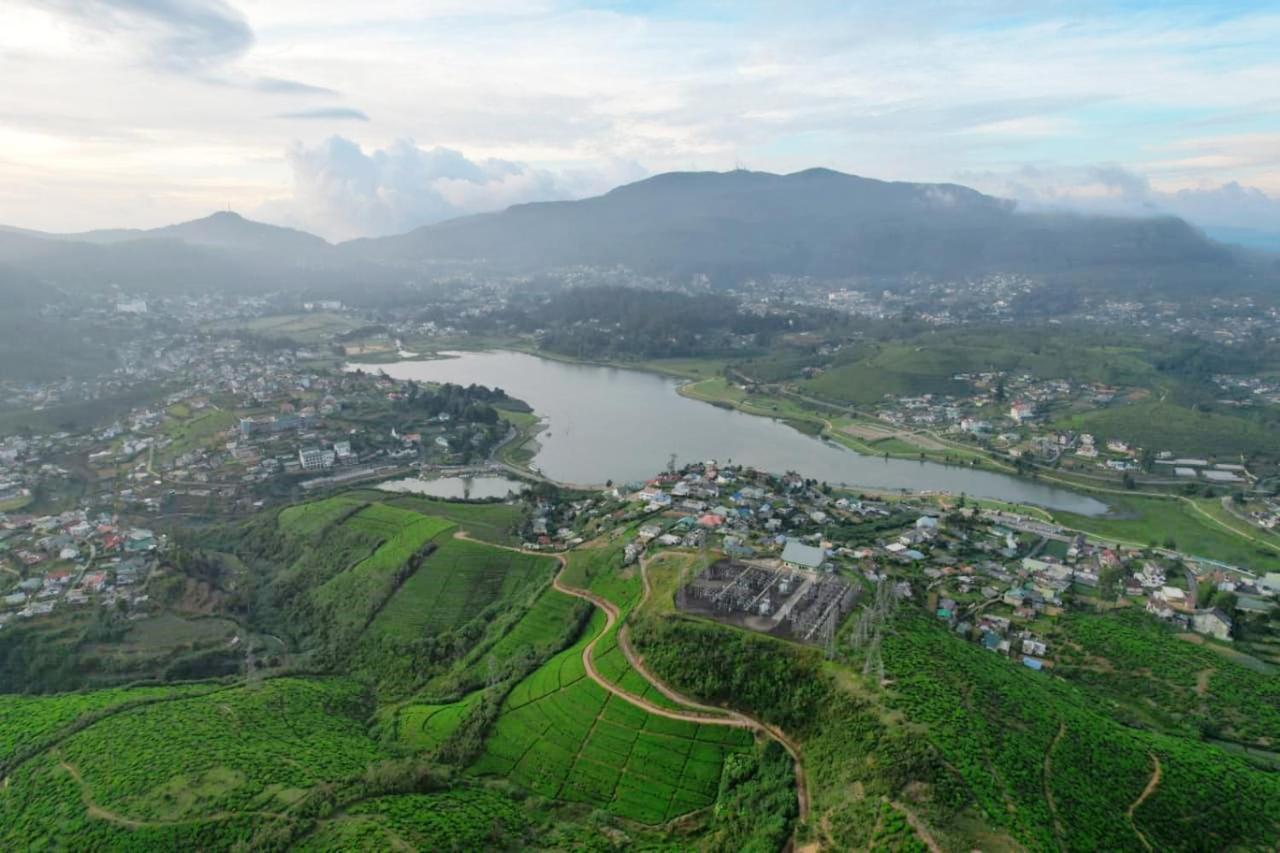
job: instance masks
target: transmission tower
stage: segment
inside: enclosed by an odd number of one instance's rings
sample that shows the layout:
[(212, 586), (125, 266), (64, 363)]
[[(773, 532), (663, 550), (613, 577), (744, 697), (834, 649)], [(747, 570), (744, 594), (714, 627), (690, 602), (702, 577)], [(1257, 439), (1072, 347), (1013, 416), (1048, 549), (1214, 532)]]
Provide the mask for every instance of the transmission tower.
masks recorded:
[(261, 674), (258, 668), (256, 659), (251, 642), (245, 641), (246, 650), (245, 663), (245, 684), (247, 689), (255, 689), (261, 685)]

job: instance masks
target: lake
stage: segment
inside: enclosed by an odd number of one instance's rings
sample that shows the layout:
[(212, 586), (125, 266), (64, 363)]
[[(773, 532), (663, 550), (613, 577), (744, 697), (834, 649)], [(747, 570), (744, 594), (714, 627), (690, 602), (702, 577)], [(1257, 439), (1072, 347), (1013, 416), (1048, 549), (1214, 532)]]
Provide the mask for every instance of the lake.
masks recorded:
[(382, 482), (376, 487), (384, 491), (416, 494), (449, 499), (475, 500), (494, 498), (506, 498), (509, 493), (518, 493), (527, 487), (527, 483), (501, 476), (482, 476), (470, 477), (456, 476), (425, 479), (414, 477)]
[(718, 407), (678, 395), (679, 381), (648, 372), (561, 362), (512, 351), (460, 352), (445, 358), (361, 366), (369, 372), (383, 371), (396, 379), (496, 386), (531, 405), (547, 426), (538, 437), (540, 448), (533, 462), (546, 477), (565, 483), (592, 484), (646, 480), (665, 468), (673, 453), (679, 463), (712, 459), (729, 461), (779, 473), (792, 471), (819, 481), (878, 489), (951, 492), (1037, 505), (1089, 516), (1107, 512), (1105, 503), (1078, 493), (1006, 475), (931, 462), (866, 456), (803, 434), (781, 422)]

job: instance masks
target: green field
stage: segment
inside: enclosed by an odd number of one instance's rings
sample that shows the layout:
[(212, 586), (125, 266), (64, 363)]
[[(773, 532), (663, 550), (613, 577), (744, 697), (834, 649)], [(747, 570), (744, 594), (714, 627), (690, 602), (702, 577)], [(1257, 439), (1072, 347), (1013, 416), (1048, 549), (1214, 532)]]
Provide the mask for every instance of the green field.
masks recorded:
[(458, 727), (481, 695), (477, 692), (458, 702), (438, 705), (418, 704), (409, 704), (396, 709), (396, 736), (399, 741), (418, 751), (430, 751), (439, 747)]
[(406, 574), (413, 571), (410, 561), (417, 558), (434, 538), (453, 528), (447, 520), (423, 516), (407, 511), (375, 504), (361, 510), (343, 522), (343, 526), (360, 533), (380, 538), (382, 543), (373, 553), (347, 570), (333, 577), (312, 592), (310, 597), (319, 608), (331, 614), (336, 625), (360, 629), (398, 589)]
[(428, 850), (477, 850), (492, 847), (500, 836), (522, 834), (532, 821), (518, 803), (499, 793), (478, 787), (459, 790), (374, 798), (357, 803), (341, 816), (325, 821), (318, 830), (292, 849), (305, 851), (364, 850), (374, 851), (407, 849)]
[(1105, 540), (1145, 547), (1152, 544), (1160, 546), (1171, 540), (1178, 550), (1186, 554), (1214, 559), (1256, 571), (1280, 571), (1280, 553), (1263, 545), (1251, 542), (1223, 529), (1199, 513), (1185, 501), (1174, 498), (1106, 493), (1103, 499), (1112, 507), (1109, 514), (1101, 516), (1083, 516), (1057, 511), (1052, 512), (1055, 521), (1070, 528), (1080, 530)]
[(1244, 417), (1196, 410), (1173, 402), (1148, 398), (1135, 402), (1116, 405), (1059, 420), (1059, 426), (1108, 438), (1117, 438), (1158, 451), (1167, 450), (1179, 455), (1219, 457), (1220, 461), (1235, 462), (1259, 452), (1272, 459), (1280, 455), (1280, 440), (1274, 428)]
[(724, 756), (748, 748), (752, 737), (746, 730), (666, 719), (648, 713), (608, 693), (586, 677), (582, 661), (583, 648), (602, 629), (604, 621), (599, 611), (579, 642), (550, 660), (512, 690), (486, 741), (483, 753), (471, 770), (476, 774), (501, 776), (544, 796), (594, 805), (642, 823), (657, 823), (714, 803)]
[(497, 549), (480, 543), (449, 537), (438, 540), (438, 547), (406, 581), (380, 611), (369, 627), (370, 632), (403, 640), (439, 633), (467, 621), (494, 604), (507, 599), (550, 577), (557, 564), (553, 558)]
[[(919, 727), (965, 783), (985, 818), (1034, 849), (1137, 849), (1140, 836), (1157, 849), (1220, 849), (1269, 843), (1280, 829), (1276, 814), (1264, 816), (1249, 804), (1280, 798), (1280, 776), (1253, 769), (1247, 762), (1201, 741), (1128, 728), (1107, 715), (1097, 697), (1046, 673), (1034, 673), (970, 644), (953, 640), (926, 618), (900, 618), (884, 642), (883, 655), (894, 681), (888, 700)], [(1163, 780), (1139, 806), (1138, 801), (1159, 760)], [(1108, 639), (1132, 649), (1132, 636)], [(1187, 817), (1195, 815), (1195, 830), (1188, 828)], [(1131, 820), (1126, 811), (1135, 804)]]
[(340, 315), (322, 312), (303, 314), (278, 315), (255, 318), (246, 322), (240, 321), (229, 321), (212, 326), (217, 330), (240, 329), (268, 338), (286, 338), (301, 344), (314, 344), (327, 342), (337, 335), (346, 333), (358, 328), (359, 322)]
[(190, 451), (209, 445), (215, 436), (235, 426), (238, 422), (238, 416), (233, 412), (217, 409), (213, 409), (189, 418), (176, 418), (167, 421), (161, 429), (164, 436), (173, 442), (158, 451), (162, 459), (173, 459)]
[(519, 545), (515, 533), (522, 517), (522, 511), (519, 507), (502, 503), (472, 503), (441, 500), (413, 495), (400, 495), (370, 490), (361, 490), (347, 494), (347, 498), (375, 501), (391, 506), (452, 521), (467, 532), (472, 537), (483, 541), (504, 545)]
[[(135, 707), (106, 717), (68, 737), (11, 773), (0, 799), (0, 846), (13, 850), (51, 845), (62, 848), (71, 837), (79, 849), (170, 849), (176, 845), (223, 848), (247, 841), (266, 825), (293, 823), (293, 812), (324, 781), (358, 777), (370, 763), (385, 757), (380, 747), (366, 735), (367, 697), (357, 685), (340, 679), (280, 679), (249, 688), (241, 687)], [(56, 697), (34, 700), (48, 707), (47, 716), (71, 714), (60, 709), (65, 703), (83, 704), (79, 697)], [(108, 691), (103, 697), (117, 697), (119, 691)]]
[(1135, 720), (1147, 725), (1153, 724), (1196, 738), (1205, 732), (1262, 747), (1280, 747), (1280, 680), (1273, 674), (1264, 674), (1244, 666), (1207, 647), (1187, 641), (1185, 637), (1135, 611), (1096, 615), (1074, 614), (1060, 622), (1053, 632), (1067, 642), (1060, 656), (1060, 670), (1072, 680), (1087, 685), (1132, 710)]

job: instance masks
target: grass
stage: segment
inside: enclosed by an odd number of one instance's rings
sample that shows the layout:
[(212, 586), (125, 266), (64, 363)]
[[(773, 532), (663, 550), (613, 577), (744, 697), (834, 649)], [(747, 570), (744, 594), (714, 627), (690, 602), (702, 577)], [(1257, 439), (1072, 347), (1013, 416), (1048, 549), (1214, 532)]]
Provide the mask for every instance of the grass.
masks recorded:
[(314, 344), (327, 342), (337, 335), (352, 331), (358, 327), (358, 322), (344, 316), (323, 312), (277, 315), (255, 318), (246, 322), (233, 320), (215, 324), (212, 328), (221, 330), (242, 329), (269, 338), (287, 338), (301, 344)]
[(369, 556), (345, 571), (331, 578), (311, 593), (312, 600), (331, 614), (336, 624), (358, 629), (364, 626), (365, 622), (396, 589), (408, 568), (407, 564), (426, 547), (429, 542), (452, 527), (452, 523), (444, 519), (423, 516), (390, 507), (371, 505), (352, 516), (343, 525), (358, 531), (383, 537), (382, 544)]
[(238, 418), (235, 413), (223, 410), (210, 410), (190, 419), (177, 419), (166, 422), (162, 429), (163, 434), (172, 440), (171, 444), (161, 450), (162, 458), (171, 459), (207, 445), (219, 434), (238, 424)]
[(286, 507), (279, 513), (278, 522), (280, 529), (285, 533), (305, 539), (312, 539), (319, 536), (333, 525), (368, 505), (368, 501), (359, 500), (342, 496)]
[(356, 491), (344, 495), (350, 500), (374, 500), (389, 506), (449, 520), (463, 529), (473, 538), (500, 545), (519, 545), (516, 533), (524, 512), (520, 507), (503, 503), (471, 503), (450, 501), (414, 495), (390, 495), (384, 492), (370, 491)]
[(1114, 405), (1101, 409), (1068, 417), (1058, 422), (1061, 427), (1092, 433), (1104, 438), (1117, 438), (1159, 451), (1168, 450), (1180, 455), (1217, 456), (1236, 462), (1242, 456), (1264, 451), (1275, 457), (1278, 444), (1273, 430), (1251, 419), (1212, 412), (1203, 412), (1165, 400), (1150, 397), (1136, 402)]
[[(572, 622), (578, 609), (581, 605), (579, 600), (548, 587), (538, 597), (531, 608), (499, 639), (486, 651), (485, 658), (490, 656), (499, 661), (507, 660), (515, 657), (527, 648), (541, 648), (558, 640), (565, 631), (565, 626)], [(482, 670), (484, 661), (477, 661), (473, 668)]]
[(6, 500), (0, 500), (0, 512), (15, 512), (20, 510), (31, 504), (34, 499), (31, 495), (13, 497)]
[(497, 549), (480, 543), (450, 537), (439, 539), (437, 548), (404, 583), (371, 623), (369, 630), (373, 636), (383, 635), (403, 641), (440, 633), (475, 617), (491, 605), (511, 598), (520, 591), (549, 577), (557, 564), (552, 558)]
[[(196, 693), (197, 688), (171, 689), (172, 697), (132, 690), (126, 694), (158, 700), (121, 709), (76, 732), (9, 774), (0, 801), (0, 847), (7, 849), (229, 849), (269, 823), (289, 820), (285, 812), (329, 783), (360, 776), (370, 764), (387, 757), (381, 746), (366, 735), (367, 697), (360, 685), (341, 678), (268, 680), (259, 685)], [(118, 703), (126, 691), (106, 691), (75, 700), (82, 706), (100, 698), (103, 704)], [(54, 697), (36, 701), (48, 709), (72, 700)]]
[(395, 729), (398, 741), (418, 751), (430, 751), (440, 746), (457, 728), (482, 694), (478, 691), (461, 701), (447, 704), (409, 704), (397, 709)]
[(531, 822), (519, 805), (506, 795), (477, 786), (431, 793), (377, 797), (357, 803), (340, 816), (326, 822), (319, 831), (293, 849), (301, 851), (435, 849), (476, 850), (493, 848), (497, 839), (509, 833), (518, 836)]
[(1188, 503), (1179, 499), (1137, 495), (1127, 496), (1108, 493), (1106, 500), (1113, 507), (1107, 515), (1091, 517), (1056, 511), (1052, 513), (1055, 521), (1071, 528), (1080, 530), (1104, 540), (1145, 547), (1153, 543), (1160, 546), (1171, 539), (1178, 550), (1186, 554), (1218, 560), (1256, 571), (1280, 571), (1280, 554), (1220, 528), (1200, 514)]

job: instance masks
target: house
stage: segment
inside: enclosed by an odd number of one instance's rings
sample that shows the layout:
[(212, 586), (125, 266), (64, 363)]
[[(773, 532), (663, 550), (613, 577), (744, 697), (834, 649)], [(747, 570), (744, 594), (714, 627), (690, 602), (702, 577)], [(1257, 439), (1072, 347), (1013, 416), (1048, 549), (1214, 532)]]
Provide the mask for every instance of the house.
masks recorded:
[(324, 463), (325, 455), (324, 451), (318, 448), (305, 448), (299, 450), (298, 455), (301, 468), (305, 471), (319, 470), (326, 467)]
[(784, 547), (781, 557), (782, 562), (790, 568), (816, 570), (825, 562), (826, 556), (825, 551), (820, 548), (806, 545), (794, 540), (789, 540)]
[(1231, 641), (1232, 620), (1221, 610), (1217, 608), (1207, 610), (1197, 611), (1192, 615), (1192, 625), (1195, 632), (1212, 636), (1220, 640)]
[(1016, 402), (1011, 405), (1009, 414), (1011, 419), (1020, 424), (1030, 419), (1034, 416), (1034, 408), (1031, 404), (1024, 402)]

